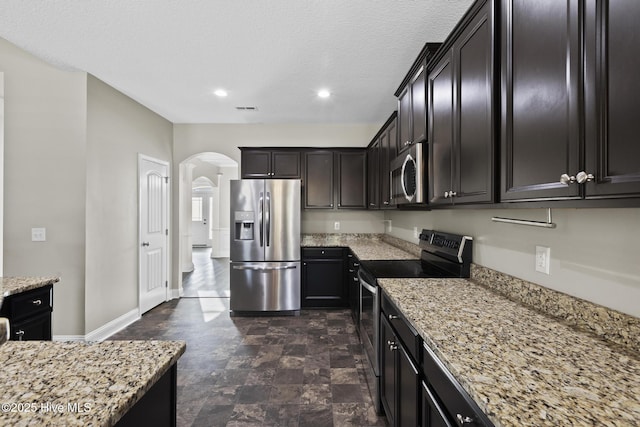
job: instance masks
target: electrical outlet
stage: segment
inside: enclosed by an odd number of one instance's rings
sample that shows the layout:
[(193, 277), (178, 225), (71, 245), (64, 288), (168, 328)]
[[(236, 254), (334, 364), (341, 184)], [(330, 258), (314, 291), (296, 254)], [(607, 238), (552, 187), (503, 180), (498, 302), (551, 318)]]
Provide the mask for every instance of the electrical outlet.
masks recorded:
[(417, 227), (413, 227), (413, 237), (415, 238), (419, 238), (419, 234), (418, 229)]
[(537, 271), (549, 275), (550, 273), (550, 248), (542, 246), (536, 246), (535, 269)]
[(340, 223), (339, 221), (335, 221), (334, 224), (334, 230), (340, 230)]
[(41, 242), (46, 241), (46, 229), (44, 228), (32, 228), (31, 231), (31, 240), (34, 242)]

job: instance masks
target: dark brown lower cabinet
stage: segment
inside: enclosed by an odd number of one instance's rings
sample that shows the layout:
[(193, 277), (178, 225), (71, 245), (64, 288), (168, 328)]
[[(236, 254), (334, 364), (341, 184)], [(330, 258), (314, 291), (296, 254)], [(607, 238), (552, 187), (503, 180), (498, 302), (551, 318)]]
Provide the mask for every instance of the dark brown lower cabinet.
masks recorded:
[(420, 383), (420, 373), (411, 357), (387, 320), (383, 311), (381, 315), (381, 389), (381, 400), (390, 425), (395, 427), (406, 426), (418, 426), (420, 417), (421, 392)]
[(348, 307), (349, 303), (348, 296), (348, 289), (345, 283), (345, 271), (344, 248), (303, 248), (302, 287), (302, 296), (301, 307), (306, 308), (335, 308)]
[(140, 426), (175, 427), (177, 419), (177, 363), (174, 363), (169, 369), (116, 424), (116, 427)]
[(427, 385), (422, 381), (422, 427), (454, 427), (454, 424), (448, 421), (444, 411)]
[(50, 341), (52, 338), (52, 324), (51, 320), (52, 312), (52, 285), (48, 285), (43, 287), (31, 290), (5, 297), (0, 312), (0, 316), (5, 317), (9, 319), (11, 332), (10, 339), (18, 341), (37, 340), (46, 340)]

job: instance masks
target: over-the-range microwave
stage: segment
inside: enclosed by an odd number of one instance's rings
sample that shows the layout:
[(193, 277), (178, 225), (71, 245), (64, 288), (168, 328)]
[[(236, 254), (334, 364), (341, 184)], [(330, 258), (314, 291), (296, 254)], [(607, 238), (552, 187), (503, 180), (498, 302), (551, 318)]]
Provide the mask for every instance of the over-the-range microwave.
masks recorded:
[(391, 184), (391, 195), (392, 201), (396, 204), (408, 204), (427, 203), (426, 196), (425, 168), (427, 164), (426, 153), (426, 147), (423, 147), (423, 143), (415, 143), (408, 150), (392, 161), (390, 174)]

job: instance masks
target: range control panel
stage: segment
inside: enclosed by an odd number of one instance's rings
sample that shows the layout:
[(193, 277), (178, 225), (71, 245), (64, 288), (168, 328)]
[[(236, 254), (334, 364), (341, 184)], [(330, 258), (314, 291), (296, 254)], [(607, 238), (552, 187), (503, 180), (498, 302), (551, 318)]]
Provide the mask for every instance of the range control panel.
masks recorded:
[(442, 232), (431, 230), (423, 229), (419, 237), (420, 239), (420, 247), (430, 252), (437, 253), (442, 253), (442, 252), (459, 257), (463, 255), (465, 246), (471, 247), (472, 238), (468, 236), (459, 235)]

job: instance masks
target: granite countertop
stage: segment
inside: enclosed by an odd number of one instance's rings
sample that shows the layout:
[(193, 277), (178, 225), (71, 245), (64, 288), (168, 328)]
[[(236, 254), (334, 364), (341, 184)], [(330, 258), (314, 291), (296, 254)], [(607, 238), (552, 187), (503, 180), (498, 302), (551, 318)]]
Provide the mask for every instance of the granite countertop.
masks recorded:
[(160, 379), (185, 351), (187, 345), (181, 341), (108, 341), (96, 343), (27, 341), (23, 342), (10, 341), (0, 347), (0, 406), (0, 425), (25, 426), (63, 425), (68, 426), (112, 426)]
[(301, 246), (306, 247), (329, 247), (333, 246), (344, 247), (349, 247), (360, 260), (389, 260), (416, 259), (416, 256), (408, 252), (390, 244), (382, 240), (382, 236), (375, 234), (308, 234), (302, 236)]
[(380, 279), (379, 284), (474, 400), (497, 426), (640, 426), (640, 358), (637, 353), (587, 332), (580, 331), (560, 321), (504, 297), (485, 287), (464, 279)]
[(2, 301), (2, 298), (30, 290), (35, 289), (59, 282), (60, 278), (51, 276), (49, 277), (4, 277), (0, 278), (0, 305)]

